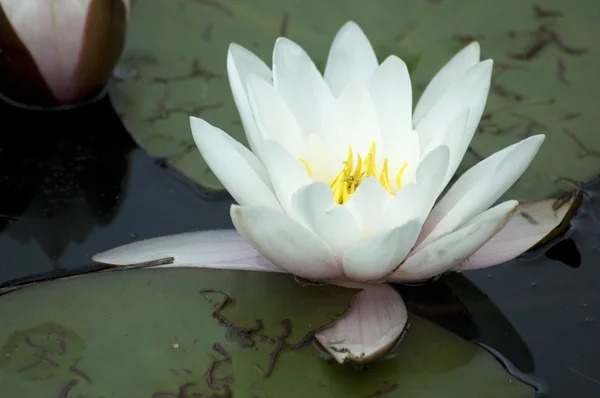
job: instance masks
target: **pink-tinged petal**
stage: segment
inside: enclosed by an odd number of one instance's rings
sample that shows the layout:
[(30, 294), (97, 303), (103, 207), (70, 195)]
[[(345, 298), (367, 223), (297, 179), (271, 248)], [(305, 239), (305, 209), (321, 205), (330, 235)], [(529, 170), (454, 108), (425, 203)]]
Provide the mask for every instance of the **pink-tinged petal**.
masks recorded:
[(37, 105), (56, 104), (69, 104), (85, 100), (96, 92), (105, 84), (120, 56), (124, 45), (128, 10), (124, 2), (92, 0), (48, 0), (44, 1), (32, 0), (0, 0), (2, 22), (2, 73), (10, 72), (10, 81), (4, 89), (9, 88), (4, 93), (17, 100)]
[(520, 255), (538, 243), (563, 221), (566, 215), (577, 200), (577, 195), (573, 195), (566, 200), (562, 198), (558, 199), (550, 199), (520, 204), (509, 220), (505, 227), (482, 247), (466, 259), (454, 265), (452, 269), (458, 271), (478, 269), (506, 262)]
[(480, 61), (480, 47), (477, 42), (473, 42), (465, 47), (450, 60), (445, 66), (440, 69), (429, 83), (424, 91), (415, 108), (413, 117), (416, 124), (428, 113), (439, 98), (451, 85), (462, 77), (469, 69)]
[(415, 252), (387, 279), (394, 282), (408, 281), (421, 281), (434, 277), (447, 271), (455, 264), (471, 255), (478, 250), (496, 234), (502, 229), (519, 204), (515, 201), (506, 201), (476, 216), (460, 229), (447, 235)]
[(286, 272), (274, 265), (261, 255), (236, 230), (214, 230), (208, 231), (192, 232), (160, 237), (139, 241), (111, 249), (93, 256), (92, 260), (98, 263), (119, 266), (147, 265), (149, 267), (191, 267), (270, 272)]
[(523, 140), (492, 155), (477, 164), (463, 174), (436, 205), (433, 209), (425, 223), (418, 244), (418, 249), (459, 228), (472, 217), (487, 209), (495, 202), (511, 187), (527, 168), (535, 156), (545, 138), (545, 135), (536, 135)]
[(408, 322), (408, 313), (405, 305), (400, 295), (388, 284), (366, 286), (352, 301), (350, 310), (331, 326), (314, 334), (317, 340), (335, 359), (339, 363), (366, 363), (374, 361), (388, 353), (395, 345), (404, 332)]
[(421, 225), (421, 220), (410, 220), (404, 224), (393, 229), (379, 234), (366, 240), (356, 244), (345, 251), (342, 260), (344, 273), (349, 279), (357, 281), (377, 281), (389, 274), (401, 263), (410, 251), (414, 244), (418, 236)]
[(266, 205), (280, 210), (281, 207), (275, 195), (271, 189), (267, 174), (263, 166), (253, 153), (220, 129), (199, 118), (191, 117), (190, 124), (194, 140), (202, 156), (212, 171), (235, 200), (241, 205)]
[(234, 226), (255, 248), (261, 254), (274, 264), (295, 275), (311, 280), (326, 281), (344, 279), (341, 271), (331, 251), (322, 240), (302, 225), (281, 212), (264, 206), (243, 207), (232, 205), (230, 213)]
[(328, 84), (333, 94), (337, 97), (350, 82), (358, 82), (364, 85), (371, 77), (379, 65), (374, 51), (367, 37), (358, 25), (354, 22), (350, 21), (345, 24), (337, 33), (330, 49), (327, 62), (324, 73), (325, 80)]
[(413, 131), (412, 118), (412, 90), (410, 77), (406, 64), (399, 58), (392, 55), (387, 58), (378, 68), (373, 75), (368, 85), (371, 96), (378, 112), (379, 119), (384, 137), (392, 137), (397, 134), (409, 133)]
[(340, 258), (346, 248), (353, 245), (360, 239), (360, 235), (357, 223), (349, 209), (342, 205), (334, 204), (332, 190), (327, 183), (316, 182), (308, 185), (302, 188), (293, 195), (292, 200), (292, 214), (294, 219), (302, 224), (323, 240), (324, 243), (329, 247), (336, 258)]
[(258, 131), (250, 106), (247, 93), (247, 83), (249, 75), (254, 75), (269, 83), (272, 81), (272, 73), (268, 66), (252, 52), (239, 45), (232, 43), (229, 47), (227, 58), (227, 68), (230, 85), (235, 103), (239, 113), (249, 145), (252, 150), (256, 155), (260, 156), (262, 140)]
[(273, 80), (274, 86), (279, 94), (285, 101), (294, 115), (300, 127), (305, 135), (312, 134), (323, 136), (326, 120), (334, 99), (330, 89), (325, 82), (322, 76), (306, 52), (297, 44), (287, 38), (280, 38), (276, 40), (273, 56)]
[(59, 101), (69, 101), (74, 94), (70, 91), (75, 88), (70, 86), (73, 82), (79, 63), (79, 58), (83, 50), (85, 26), (90, 5), (93, 0), (73, 1), (50, 1), (20, 0), (18, 1), (2, 1), (0, 5), (18, 36), (29, 51), (46, 83)]

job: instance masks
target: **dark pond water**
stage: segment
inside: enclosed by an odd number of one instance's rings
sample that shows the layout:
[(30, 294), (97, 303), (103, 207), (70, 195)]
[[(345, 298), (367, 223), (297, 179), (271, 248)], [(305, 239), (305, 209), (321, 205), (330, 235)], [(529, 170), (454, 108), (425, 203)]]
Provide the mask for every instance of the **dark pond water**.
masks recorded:
[[(227, 210), (232, 200), (227, 197), (213, 198), (202, 194), (194, 184), (176, 172), (163, 167), (160, 160), (151, 158), (138, 148), (124, 129), (107, 99), (99, 103), (77, 111), (50, 113), (32, 113), (0, 105), (3, 124), (0, 141), (0, 285), (43, 275), (62, 273), (89, 267), (92, 254), (135, 240), (188, 231), (232, 227)], [(506, 365), (531, 377), (541, 386), (544, 397), (600, 397), (600, 349), (598, 344), (600, 307), (600, 208), (598, 196), (600, 181), (586, 183), (583, 205), (565, 237), (507, 264), (462, 275), (452, 275), (430, 285), (410, 288), (400, 287), (412, 310), (448, 328), (465, 338), (475, 340), (500, 353), (508, 361)]]

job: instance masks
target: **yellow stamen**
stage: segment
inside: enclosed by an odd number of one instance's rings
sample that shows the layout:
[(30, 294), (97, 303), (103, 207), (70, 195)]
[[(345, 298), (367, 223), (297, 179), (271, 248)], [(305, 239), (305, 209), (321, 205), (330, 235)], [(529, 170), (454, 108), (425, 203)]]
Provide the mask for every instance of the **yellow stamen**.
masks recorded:
[(299, 160), (303, 163), (307, 170), (308, 176), (312, 178), (312, 172), (310, 166), (307, 161), (302, 158), (299, 158)]
[[(349, 147), (347, 157), (343, 165), (342, 169), (333, 180), (329, 184), (333, 192), (334, 203), (339, 204), (345, 204), (357, 190), (363, 180), (368, 177), (376, 177), (388, 193), (392, 194), (389, 177), (389, 163), (388, 158), (384, 158), (381, 173), (377, 174), (376, 142), (373, 141), (367, 155), (364, 159), (357, 153), (357, 165), (354, 168), (354, 153), (351, 146)], [(402, 176), (406, 169), (408, 163), (404, 163), (400, 169), (396, 177), (395, 182), (398, 189), (402, 189)], [(300, 158), (299, 160), (304, 164), (310, 177), (312, 177), (312, 172), (310, 166), (306, 160)]]
[(409, 163), (404, 163), (400, 169), (397, 175), (396, 180), (396, 185), (400, 190), (402, 187), (402, 177), (405, 170), (408, 164)]

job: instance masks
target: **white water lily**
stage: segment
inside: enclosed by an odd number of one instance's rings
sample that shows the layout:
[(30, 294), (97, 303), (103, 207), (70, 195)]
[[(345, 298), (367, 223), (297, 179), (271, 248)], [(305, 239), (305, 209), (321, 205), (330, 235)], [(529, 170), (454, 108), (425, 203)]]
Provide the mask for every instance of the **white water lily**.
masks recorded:
[(277, 266), (295, 275), (319, 281), (409, 281), (427, 279), (456, 267), (482, 247), (500, 231), (519, 204), (515, 201), (507, 201), (490, 208), (528, 167), (544, 139), (544, 135), (536, 135), (495, 153), (464, 173), (436, 205), (436, 200), (455, 172), (465, 153), (481, 118), (490, 86), (492, 60), (480, 61), (479, 44), (473, 43), (454, 56), (430, 82), (413, 112), (411, 83), (406, 64), (393, 54), (379, 64), (369, 41), (357, 24), (349, 21), (335, 36), (323, 77), (304, 50), (289, 39), (279, 38), (275, 44), (272, 70), (248, 50), (232, 43), (228, 56), (228, 71), (232, 90), (252, 152), (221, 130), (198, 118), (191, 118), (191, 127), (196, 144), (210, 167), (239, 205), (231, 207), (231, 216), (236, 229), (264, 256)]
[(232, 43), (228, 56), (228, 72), (234, 98), (252, 151), (202, 119), (190, 118), (194, 139), (209, 166), (238, 204), (231, 207), (231, 217), (237, 230), (205, 231), (149, 239), (109, 250), (92, 257), (95, 262), (120, 266), (197, 267), (266, 272), (286, 272), (312, 280), (353, 285), (363, 289), (353, 300), (350, 311), (332, 326), (316, 333), (315, 338), (339, 361), (367, 362), (383, 355), (402, 334), (407, 323), (407, 312), (401, 297), (390, 285), (372, 282), (414, 281), (427, 279), (451, 270), (461, 271), (485, 267), (508, 261), (529, 249), (562, 222), (574, 199), (557, 201), (552, 199), (519, 205), (516, 201), (507, 201), (491, 207), (528, 167), (545, 137), (536, 135), (495, 153), (463, 174), (438, 202), (440, 196), (462, 160), (483, 113), (490, 86), (492, 60), (481, 61), (478, 43), (472, 43), (457, 54), (434, 76), (412, 112), (411, 84), (405, 62), (392, 55), (379, 65), (369, 41), (356, 23), (348, 22), (336, 35), (323, 77), (303, 49), (289, 39), (279, 38), (275, 45), (272, 70), (250, 51)]

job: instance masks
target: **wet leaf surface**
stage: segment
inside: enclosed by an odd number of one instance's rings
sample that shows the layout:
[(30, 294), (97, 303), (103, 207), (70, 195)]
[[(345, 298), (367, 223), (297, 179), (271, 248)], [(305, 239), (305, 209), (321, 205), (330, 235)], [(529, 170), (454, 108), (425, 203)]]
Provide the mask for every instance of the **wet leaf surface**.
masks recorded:
[(561, 178), (583, 181), (600, 173), (600, 139), (595, 126), (600, 124), (596, 103), (600, 82), (594, 78), (600, 65), (600, 53), (594, 50), (600, 30), (597, 6), (594, 0), (583, 0), (568, 6), (562, 0), (532, 1), (505, 1), (483, 2), (477, 0), (405, 1), (383, 0), (366, 3), (342, 1), (290, 0), (284, 2), (269, 0), (172, 1), (148, 0), (136, 4), (129, 29), (129, 40), (120, 70), (122, 78), (113, 85), (111, 96), (130, 133), (150, 155), (164, 157), (164, 164), (178, 169), (209, 191), (222, 188), (200, 156), (192, 140), (188, 119), (191, 114), (205, 119), (246, 143), (229, 88), (226, 75), (226, 52), (230, 42), (236, 42), (255, 52), (269, 64), (274, 40), (284, 34), (302, 45), (322, 70), (333, 35), (345, 21), (352, 19), (359, 23), (372, 41), (380, 61), (392, 53), (405, 59), (413, 75), (413, 83), (417, 96), (435, 72), (460, 48), (475, 39), (481, 43), (484, 58), (492, 58), (495, 62), (492, 88), (482, 123), (459, 172), (496, 151), (533, 134), (546, 133), (547, 139), (532, 165), (521, 179), (504, 197), (522, 200), (541, 199), (566, 188)]
[(284, 390), (289, 397), (317, 396), (322, 397), (428, 397), (442, 394), (446, 397), (532, 397), (533, 389), (505, 373), (501, 365), (484, 350), (414, 315), (411, 326), (394, 357), (360, 371), (324, 361), (316, 354), (308, 338), (315, 329), (329, 324), (344, 312), (356, 291), (338, 287), (302, 286), (286, 275), (193, 269), (172, 269), (111, 272), (53, 281), (5, 294), (0, 299), (0, 317), (6, 320), (0, 333), (0, 383), (6, 396), (152, 397), (159, 398), (208, 396), (279, 397)]

